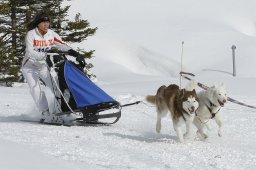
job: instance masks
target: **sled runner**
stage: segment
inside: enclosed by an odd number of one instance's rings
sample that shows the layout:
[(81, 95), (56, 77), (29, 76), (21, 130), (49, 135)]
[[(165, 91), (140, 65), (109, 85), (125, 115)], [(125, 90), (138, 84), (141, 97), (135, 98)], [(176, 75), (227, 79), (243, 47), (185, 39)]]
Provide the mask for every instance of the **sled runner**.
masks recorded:
[[(78, 65), (71, 61), (66, 59), (65, 55), (63, 53), (63, 60), (56, 63), (52, 62), (53, 58), (47, 61), (52, 78), (52, 80), (54, 87), (54, 93), (59, 112), (55, 113), (56, 116), (63, 116), (72, 114), (75, 119), (69, 121), (75, 124), (102, 124), (107, 125), (116, 123), (120, 119), (121, 115), (121, 108), (120, 103), (115, 100), (106, 93), (89, 79)], [(100, 121), (104, 118), (104, 122)], [(50, 60), (52, 63), (48, 64)]]

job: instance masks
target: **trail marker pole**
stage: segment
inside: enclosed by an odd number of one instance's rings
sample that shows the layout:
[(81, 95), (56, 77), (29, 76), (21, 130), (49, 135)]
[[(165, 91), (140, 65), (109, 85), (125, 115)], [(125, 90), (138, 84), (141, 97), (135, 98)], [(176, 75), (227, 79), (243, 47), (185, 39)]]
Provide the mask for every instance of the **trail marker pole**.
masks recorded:
[[(181, 71), (180, 72), (184, 71), (183, 70), (183, 51), (184, 41), (182, 41), (182, 45), (181, 58), (181, 62), (180, 60), (181, 66), (180, 64), (181, 69), (180, 67)], [(182, 78), (182, 77), (180, 74), (180, 88), (182, 88), (182, 82), (181, 84)]]
[(234, 45), (232, 45), (231, 50), (232, 48), (232, 52), (233, 66), (233, 75), (235, 78), (236, 74), (236, 67), (235, 58), (235, 54), (236, 46)]

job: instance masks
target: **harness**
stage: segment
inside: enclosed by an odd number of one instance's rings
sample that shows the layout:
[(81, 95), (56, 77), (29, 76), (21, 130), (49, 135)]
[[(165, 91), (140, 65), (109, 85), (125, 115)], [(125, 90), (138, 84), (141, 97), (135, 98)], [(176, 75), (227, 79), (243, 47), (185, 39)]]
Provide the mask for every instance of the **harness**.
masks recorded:
[(219, 108), (215, 113), (212, 111), (212, 107), (218, 107), (214, 104), (208, 99), (210, 106), (208, 106), (205, 102), (205, 104), (207, 108), (211, 114), (210, 120), (211, 119), (213, 119), (219, 111), (221, 109)]
[[(210, 105), (209, 107), (205, 102), (205, 104), (207, 108), (211, 114), (211, 115), (210, 119), (213, 119), (219, 111), (220, 109), (220, 108), (216, 111), (218, 112), (213, 113), (212, 111), (212, 107), (218, 107), (214, 104), (208, 99), (208, 101)], [(196, 117), (197, 116), (201, 123), (206, 124), (209, 120), (208, 120), (205, 122), (203, 122), (200, 118), (200, 116), (199, 118), (196, 112), (195, 113)]]
[[(187, 114), (187, 111), (182, 108), (182, 112), (184, 112), (188, 115), (190, 116), (188, 112)], [(186, 119), (184, 115), (182, 113), (182, 116), (184, 120), (185, 122), (186, 120)]]

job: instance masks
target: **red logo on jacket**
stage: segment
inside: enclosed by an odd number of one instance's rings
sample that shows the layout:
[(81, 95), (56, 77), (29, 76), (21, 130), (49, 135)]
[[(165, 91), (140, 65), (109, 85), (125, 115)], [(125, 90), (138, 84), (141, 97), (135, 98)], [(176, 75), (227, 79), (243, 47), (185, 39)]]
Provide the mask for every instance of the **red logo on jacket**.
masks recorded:
[(33, 46), (44, 46), (45, 47), (53, 45), (53, 39), (51, 39), (47, 41), (45, 40), (34, 40), (34, 42)]

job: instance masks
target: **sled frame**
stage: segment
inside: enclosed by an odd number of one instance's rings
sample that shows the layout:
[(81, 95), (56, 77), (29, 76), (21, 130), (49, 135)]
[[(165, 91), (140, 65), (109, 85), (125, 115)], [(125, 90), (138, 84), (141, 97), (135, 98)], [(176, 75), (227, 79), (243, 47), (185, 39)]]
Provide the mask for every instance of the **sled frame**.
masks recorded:
[[(108, 125), (116, 123), (120, 118), (121, 116), (121, 108), (122, 108), (118, 102), (107, 102), (90, 106), (76, 109), (72, 109), (68, 102), (66, 101), (64, 96), (62, 92), (59, 88), (58, 84), (55, 80), (51, 73), (51, 71), (57, 72), (53, 69), (50, 69), (49, 65), (48, 68), (51, 78), (52, 79), (54, 84), (53, 86), (55, 86), (59, 92), (61, 96), (64, 100), (69, 109), (69, 111), (57, 113), (54, 115), (58, 116), (72, 114), (81, 115), (81, 117), (74, 120), (71, 122), (77, 122), (83, 124), (95, 124)], [(107, 114), (100, 114), (100, 112), (108, 110), (110, 110), (111, 109), (118, 109), (118, 111), (113, 113)], [(107, 118), (115, 118), (115, 120), (114, 121), (109, 123), (107, 122), (102, 122), (98, 120), (101, 119), (105, 119)], [(63, 62), (67, 60), (65, 53), (58, 53), (63, 56), (64, 60)], [(56, 99), (55, 93), (54, 91), (54, 95)]]

